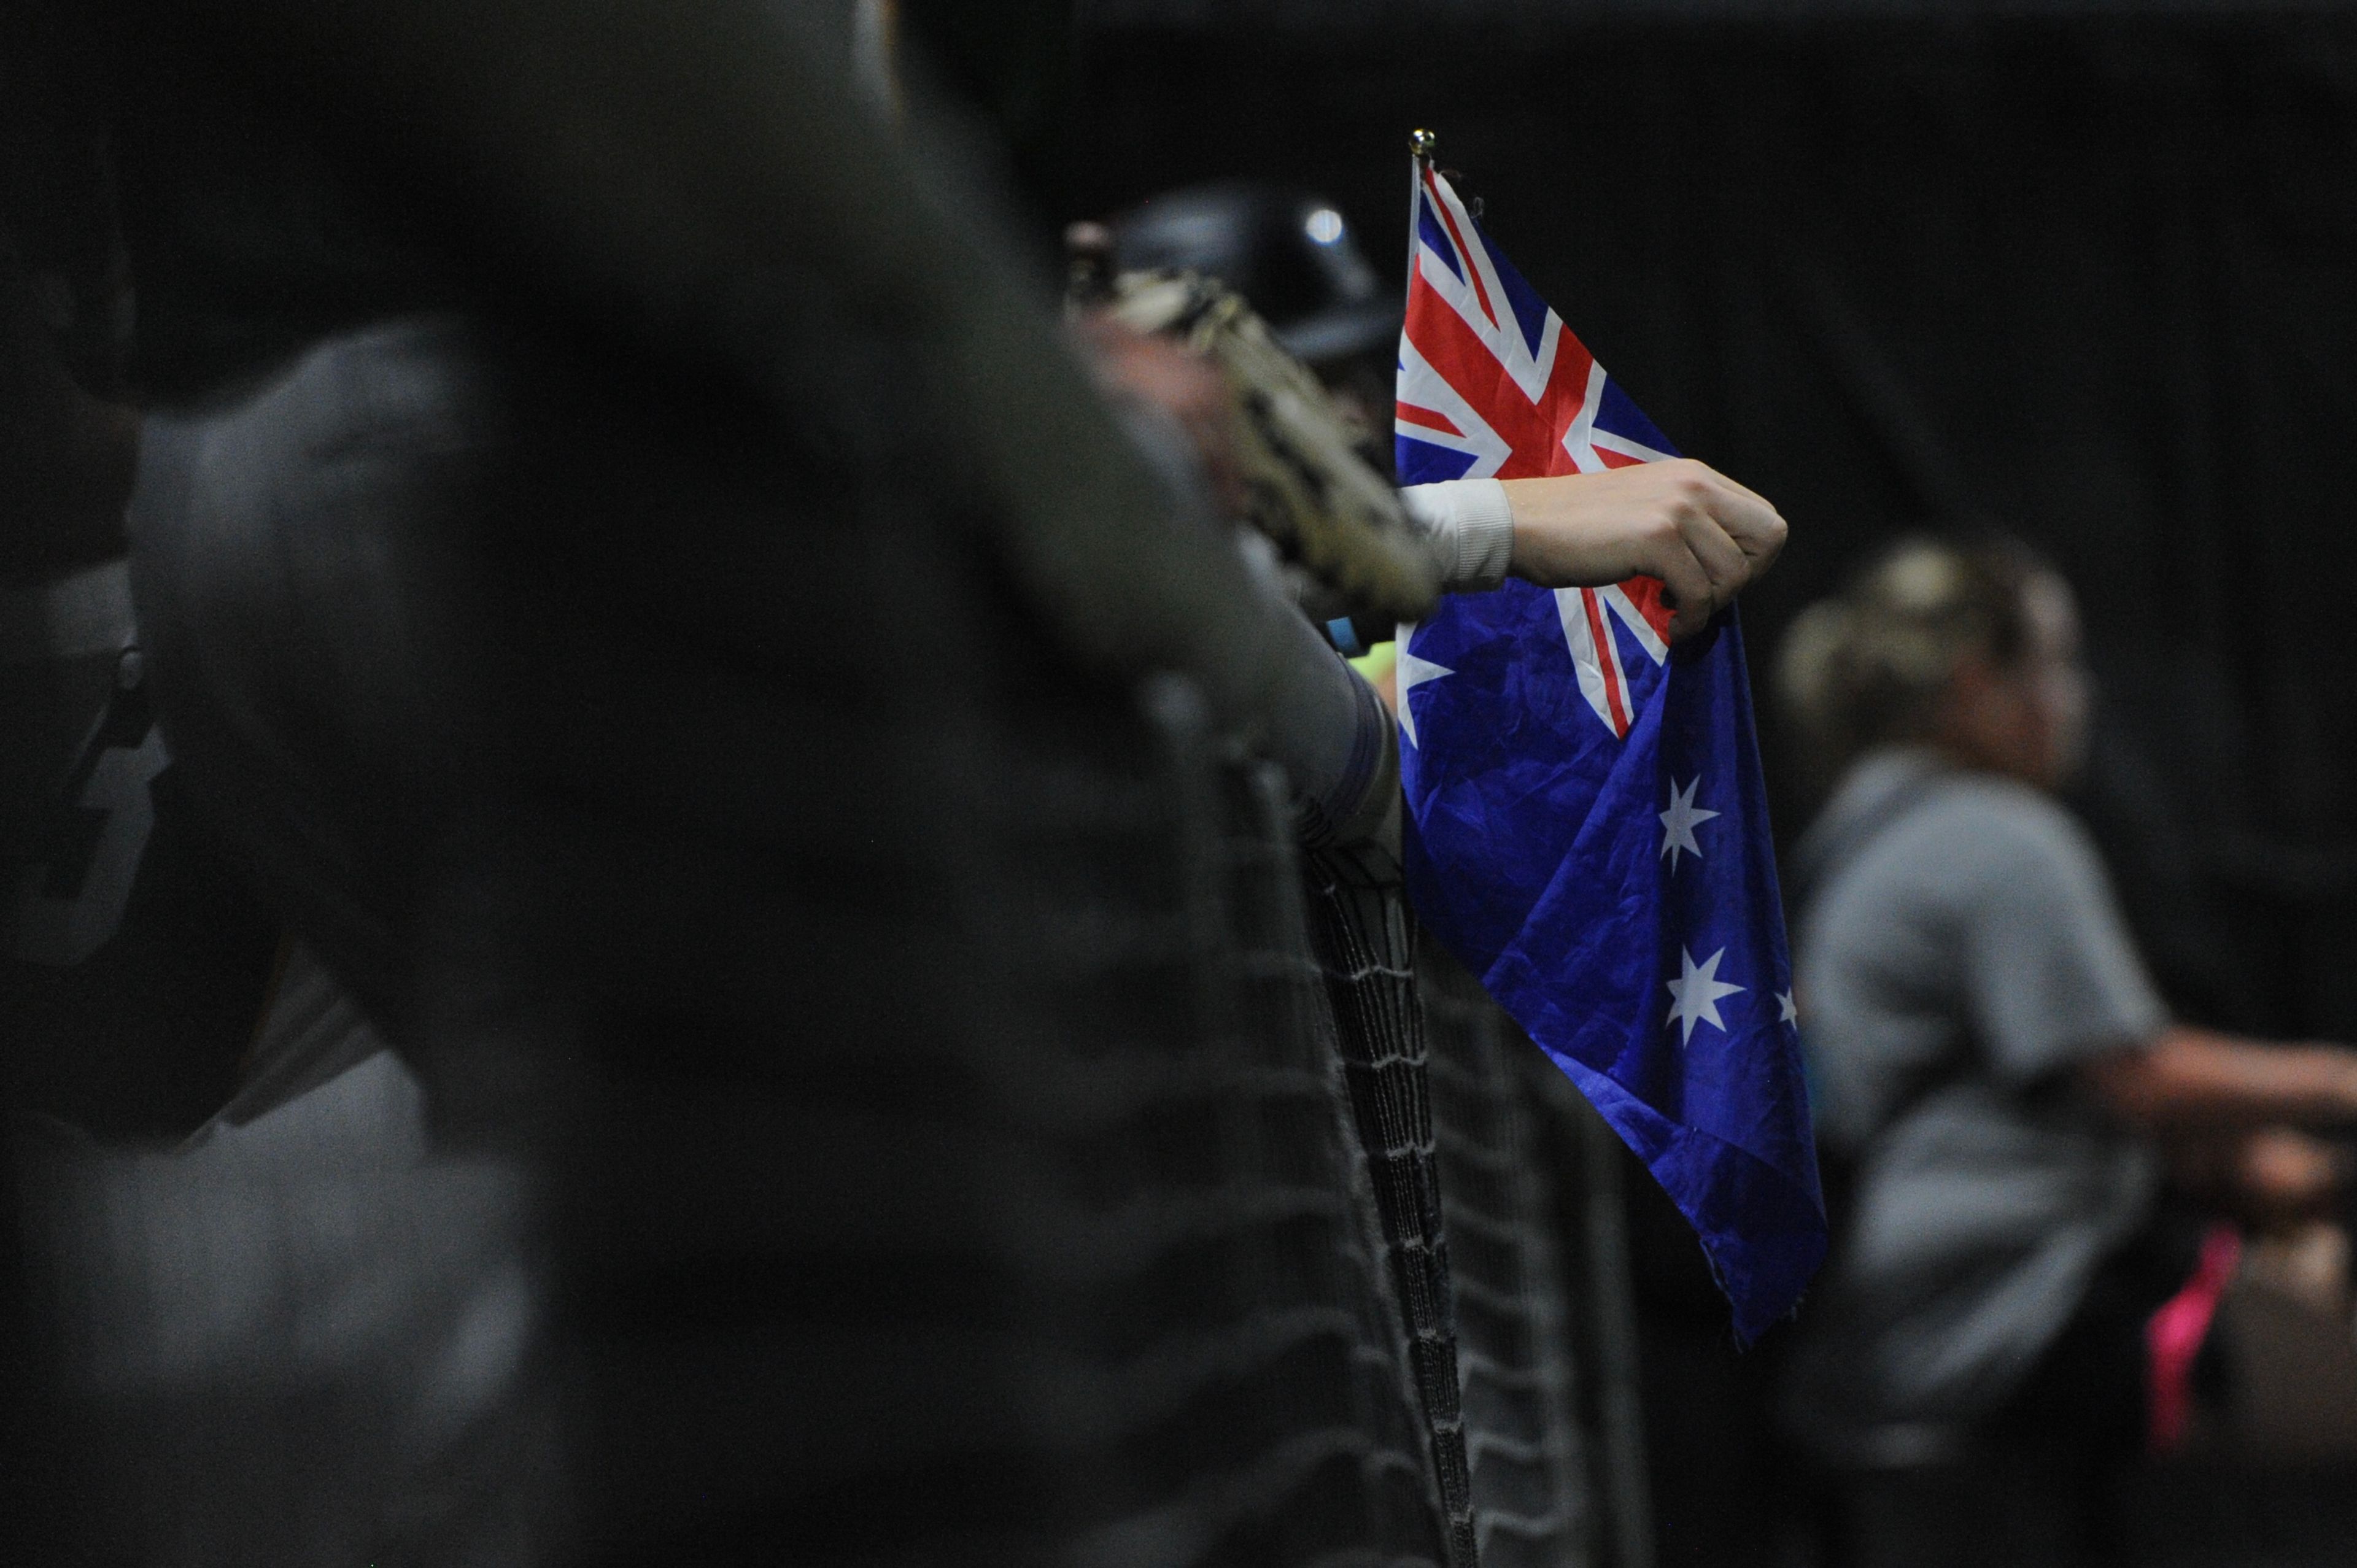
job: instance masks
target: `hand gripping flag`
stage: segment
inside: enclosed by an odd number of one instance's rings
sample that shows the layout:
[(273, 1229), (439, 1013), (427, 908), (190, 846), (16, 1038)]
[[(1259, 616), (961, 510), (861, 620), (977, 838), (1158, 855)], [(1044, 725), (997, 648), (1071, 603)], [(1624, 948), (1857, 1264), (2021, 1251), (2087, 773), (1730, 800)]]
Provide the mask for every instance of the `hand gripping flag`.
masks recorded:
[[(1674, 650), (1661, 583), (1640, 577), (1610, 587), (1548, 591), (1514, 580), (1492, 593), (1451, 596), (1423, 624), (1401, 628), (1398, 662), (1409, 889), (1420, 917), (1573, 1079), (1644, 1162), (1696, 1230), (1747, 1343), (1792, 1308), (1825, 1251), (1825, 1229), (1799, 1056), (1792, 984), (1740, 633), (1732, 608)], [(1402, 483), (1594, 472), (1674, 456), (1669, 444), (1496, 249), (1446, 180), (1418, 159), (1412, 272), (1398, 379), (1397, 453)]]

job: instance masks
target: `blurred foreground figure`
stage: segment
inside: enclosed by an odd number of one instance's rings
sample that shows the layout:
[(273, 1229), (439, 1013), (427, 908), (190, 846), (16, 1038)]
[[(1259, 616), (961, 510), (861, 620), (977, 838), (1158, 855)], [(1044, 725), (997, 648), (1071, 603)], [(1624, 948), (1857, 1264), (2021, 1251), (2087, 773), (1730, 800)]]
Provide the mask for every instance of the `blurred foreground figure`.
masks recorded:
[(1788, 1415), (1806, 1444), (1842, 1477), (1846, 1559), (1866, 1567), (2107, 1563), (2125, 1544), (2114, 1490), (2127, 1462), (2184, 1443), (2200, 1350), (2234, 1264), (2234, 1233), (2182, 1218), (2191, 1198), (2281, 1222), (2317, 1210), (2342, 1173), (2331, 1151), (2275, 1123), (2357, 1123), (2357, 1055), (2335, 1047), (2268, 1047), (2172, 1023), (2146, 975), (2086, 832), (2050, 796), (2075, 768), (2087, 701), (2072, 597), (2058, 575), (2018, 550), (1904, 544), (1792, 631), (1779, 671), (1786, 698), (1816, 744), (1850, 765), (1801, 849), (1792, 886), (1803, 903), (1796, 971), (1822, 1138), (1847, 1188), (1847, 1217), (1793, 1357)]
[[(1185, 453), (1106, 408), (961, 177), (920, 128), (896, 140), (845, 88), (842, 36), (766, 4), (428, 4), (123, 7), (120, 150), (149, 403), (130, 533), (146, 675), (187, 785), (256, 886), (416, 1070), (439, 1159), (498, 1174), (499, 1227), (519, 1289), (469, 1315), (450, 1363), (415, 1369), (414, 1432), (465, 1483), (338, 1518), (337, 1559), (393, 1563), (1472, 1563), (1459, 1470), (1444, 1471), (1420, 1388), (1436, 1378), (1395, 1293), (1446, 1275), (1386, 1273), (1300, 856), (1362, 853), (1396, 800), (1390, 726), (1378, 703), (1204, 512)], [(305, 1560), (289, 1522), (335, 1511), (341, 1477), (286, 1405), (181, 1385), (221, 1486), (151, 1485), (161, 1424), (65, 1377), (92, 1325), (54, 1294), (43, 1321), (63, 1408), (36, 1439), (63, 1469), (25, 1560), (243, 1564)], [(247, 1244), (293, 1213), (343, 1213), (318, 1182), (259, 1179), (247, 1212), (192, 1211), (150, 1276), (156, 1296), (183, 1287)], [(336, 1391), (307, 1361), (296, 1316), (253, 1385)], [(380, 1203), (350, 1226), (355, 1248), (435, 1252)], [(124, 1337), (170, 1349), (164, 1309)], [(486, 1370), (515, 1391), (482, 1420)]]

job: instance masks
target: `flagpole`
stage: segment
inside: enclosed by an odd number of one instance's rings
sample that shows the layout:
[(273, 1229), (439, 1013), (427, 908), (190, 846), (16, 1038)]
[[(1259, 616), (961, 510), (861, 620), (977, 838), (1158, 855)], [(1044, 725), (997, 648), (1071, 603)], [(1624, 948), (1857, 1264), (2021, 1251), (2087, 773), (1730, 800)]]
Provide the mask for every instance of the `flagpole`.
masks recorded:
[[(1411, 200), (1407, 235), (1407, 266), (1403, 290), (1404, 306), (1413, 295), (1419, 253), (1418, 216), (1422, 195), (1424, 172), (1430, 165), (1437, 145), (1437, 135), (1429, 130), (1418, 128), (1411, 131)], [(1396, 654), (1405, 655), (1415, 623), (1404, 621), (1396, 626), (1394, 639)], [(1399, 701), (1405, 713), (1405, 693), (1400, 692)]]
[(1416, 129), (1411, 132), (1410, 143), (1412, 157), (1410, 220), (1407, 237), (1407, 285), (1412, 288), (1418, 255), (1417, 205), (1421, 199), (1424, 173), (1431, 165), (1437, 147), (1437, 135), (1428, 130)]

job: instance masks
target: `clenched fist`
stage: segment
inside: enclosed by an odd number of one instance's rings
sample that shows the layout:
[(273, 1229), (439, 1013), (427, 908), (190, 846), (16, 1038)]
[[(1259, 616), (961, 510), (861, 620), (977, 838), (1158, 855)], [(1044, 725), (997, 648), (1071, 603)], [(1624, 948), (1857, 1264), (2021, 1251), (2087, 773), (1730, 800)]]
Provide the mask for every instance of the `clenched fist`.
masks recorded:
[(1786, 541), (1788, 524), (1764, 499), (1696, 460), (1674, 459), (1598, 473), (1502, 481), (1514, 523), (1511, 572), (1543, 587), (1598, 586), (1641, 575), (1663, 580), (1674, 613), (1669, 634), (1673, 641), (1691, 635), (1771, 565)]

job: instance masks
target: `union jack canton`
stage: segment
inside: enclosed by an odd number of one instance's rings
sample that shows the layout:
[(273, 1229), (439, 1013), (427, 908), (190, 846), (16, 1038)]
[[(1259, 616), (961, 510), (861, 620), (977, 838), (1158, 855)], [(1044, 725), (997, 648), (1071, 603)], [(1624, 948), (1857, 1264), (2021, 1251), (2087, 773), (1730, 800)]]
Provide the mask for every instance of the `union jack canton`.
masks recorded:
[[(1513, 579), (1491, 593), (1449, 596), (1426, 622), (1400, 628), (1398, 671), (1409, 888), (1420, 917), (1596, 1105), (1694, 1224), (1747, 1343), (1791, 1309), (1825, 1251), (1825, 1229), (1799, 1056), (1791, 977), (1739, 627), (1732, 608), (1674, 650), (1662, 583), (1643, 576), (1608, 587), (1547, 591)], [(1402, 483), (1589, 473), (1674, 456), (1669, 443), (1491, 243), (1446, 179), (1418, 161), (1414, 254), (1397, 385), (1397, 456)]]

